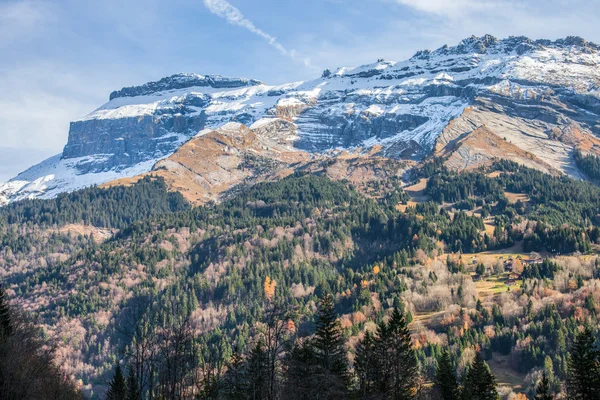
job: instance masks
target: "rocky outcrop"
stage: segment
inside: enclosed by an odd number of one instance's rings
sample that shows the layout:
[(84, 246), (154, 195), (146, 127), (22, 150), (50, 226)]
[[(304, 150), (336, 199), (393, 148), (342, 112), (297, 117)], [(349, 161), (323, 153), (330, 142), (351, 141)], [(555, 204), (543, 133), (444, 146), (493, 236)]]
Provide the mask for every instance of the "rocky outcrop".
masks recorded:
[(206, 75), (206, 76), (195, 74), (177, 74), (172, 76), (164, 78), (155, 82), (150, 82), (140, 86), (127, 87), (117, 91), (112, 92), (109, 99), (111, 100), (122, 97), (132, 97), (148, 95), (161, 91), (170, 91), (178, 89), (183, 89), (195, 87), (209, 87), (217, 89), (230, 89), (251, 86), (261, 85), (263, 83), (254, 79), (236, 78), (229, 78), (218, 75)]

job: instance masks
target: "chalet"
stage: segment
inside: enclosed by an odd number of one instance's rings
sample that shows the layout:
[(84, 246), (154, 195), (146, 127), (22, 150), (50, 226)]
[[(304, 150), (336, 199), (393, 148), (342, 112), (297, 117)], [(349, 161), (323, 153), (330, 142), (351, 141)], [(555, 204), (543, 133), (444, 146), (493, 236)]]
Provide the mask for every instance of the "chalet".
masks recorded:
[(539, 265), (543, 263), (543, 259), (541, 257), (539, 258), (529, 259), (524, 261), (525, 264), (530, 265)]
[(516, 280), (520, 279), (520, 275), (515, 273), (510, 273), (508, 279), (511, 280)]

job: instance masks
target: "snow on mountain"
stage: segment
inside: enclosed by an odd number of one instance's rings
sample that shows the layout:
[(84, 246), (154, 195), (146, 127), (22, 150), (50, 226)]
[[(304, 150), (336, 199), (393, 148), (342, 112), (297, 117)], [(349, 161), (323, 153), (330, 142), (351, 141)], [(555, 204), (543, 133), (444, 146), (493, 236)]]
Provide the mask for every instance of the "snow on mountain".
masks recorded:
[(295, 125), (294, 147), (311, 152), (324, 152), (331, 149), (364, 148), (381, 145), (385, 156), (400, 158), (419, 158), (429, 153), (450, 121), (462, 115), (467, 107), (489, 107), (492, 112), (508, 114), (515, 118), (542, 119), (557, 126), (568, 120), (596, 135), (600, 134), (600, 67), (599, 47), (580, 38), (571, 37), (553, 42), (516, 37), (500, 40), (487, 35), (480, 38), (472, 37), (453, 47), (445, 46), (434, 51), (420, 51), (407, 61), (395, 62), (382, 60), (355, 68), (340, 68), (334, 71), (327, 70), (316, 80), (273, 86), (255, 80), (191, 74), (179, 74), (140, 86), (127, 88), (111, 93), (109, 102), (81, 119), (71, 123), (68, 142), (62, 154), (37, 165), (0, 187), (0, 204), (25, 198), (46, 197), (150, 170), (154, 163), (174, 153), (181, 145), (200, 131), (215, 129), (231, 121), (253, 127), (279, 118)]
[(77, 172), (78, 163), (85, 163), (90, 161), (91, 157), (86, 157), (71, 159), (64, 159), (58, 154), (25, 171), (0, 187), (0, 207), (10, 202), (36, 198), (47, 199), (56, 197), (60, 193), (68, 192), (126, 177), (135, 176), (151, 170), (153, 166), (159, 159), (149, 160), (121, 170), (112, 170), (101, 172), (81, 174)]

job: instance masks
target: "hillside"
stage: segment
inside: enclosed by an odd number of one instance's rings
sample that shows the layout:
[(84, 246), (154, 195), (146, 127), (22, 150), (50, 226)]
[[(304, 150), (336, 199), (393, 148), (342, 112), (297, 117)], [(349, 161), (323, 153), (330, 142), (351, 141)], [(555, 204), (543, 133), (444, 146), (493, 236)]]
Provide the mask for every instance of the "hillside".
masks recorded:
[[(334, 173), (341, 177), (373, 167), (373, 159), (340, 154), (336, 163), (306, 163), (312, 174), (294, 173), (282, 179), (242, 187), (220, 203), (190, 209), (174, 201), (150, 203), (142, 216), (138, 207), (129, 207), (153, 192), (156, 199), (169, 199), (163, 178), (147, 178), (138, 183), (106, 189), (94, 188), (53, 199), (14, 203), (0, 210), (0, 273), (10, 300), (35, 317), (47, 337), (57, 344), (60, 368), (80, 381), (85, 393), (96, 397), (104, 393), (117, 359), (150, 375), (139, 379), (142, 390), (169, 391), (171, 333), (194, 331), (194, 345), (174, 354), (180, 357), (202, 354), (199, 364), (180, 364), (173, 386), (182, 390), (201, 384), (196, 374), (215, 368), (223, 374), (236, 348), (244, 358), (263, 335), (273, 305), (289, 312), (276, 318), (293, 328), (285, 334), (286, 347), (313, 334), (318, 300), (330, 292), (351, 355), (365, 332), (386, 319), (395, 305), (404, 311), (409, 321), (412, 341), (425, 380), (431, 380), (440, 350), (449, 349), (461, 373), (479, 348), (510, 391), (531, 391), (539, 369), (551, 365), (556, 382), (565, 378), (567, 349), (579, 326), (586, 322), (596, 326), (600, 293), (597, 289), (600, 260), (595, 253), (600, 239), (600, 189), (586, 183), (547, 174), (509, 162), (492, 162), (485, 168), (457, 173), (443, 167), (444, 160), (433, 160), (413, 170), (413, 180), (423, 179), (419, 193), (403, 190), (394, 165), (379, 164), (378, 179), (361, 183), (327, 178)], [(86, 209), (108, 210), (117, 203), (121, 212), (112, 219), (90, 219), (77, 213)], [(107, 240), (92, 239), (90, 230), (73, 231), (73, 223), (94, 224), (96, 229), (115, 229)], [(519, 279), (512, 278), (504, 264), (510, 258)], [(537, 256), (532, 251), (542, 255), (544, 264), (527, 264)], [(398, 206), (409, 201), (414, 205), (400, 212)], [(509, 194), (523, 200), (512, 202)]]

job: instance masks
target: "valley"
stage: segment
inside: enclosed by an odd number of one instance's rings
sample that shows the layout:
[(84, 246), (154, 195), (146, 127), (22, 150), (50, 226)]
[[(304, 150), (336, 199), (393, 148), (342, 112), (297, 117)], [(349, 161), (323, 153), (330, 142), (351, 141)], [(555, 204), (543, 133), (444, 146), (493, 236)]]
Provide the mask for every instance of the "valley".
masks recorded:
[[(565, 399), (586, 384), (572, 382), (577, 372), (600, 376), (600, 361), (593, 342), (599, 339), (600, 291), (600, 47), (575, 36), (553, 41), (514, 37), (500, 39), (487, 35), (430, 51), (420, 51), (403, 62), (379, 61), (355, 68), (326, 70), (314, 80), (276, 85), (252, 79), (181, 73), (112, 92), (107, 103), (71, 124), (64, 152), (28, 169), (0, 187), (0, 353), (24, 356), (22, 366), (41, 362), (54, 391), (65, 390), (65, 398), (118, 399), (113, 392), (127, 390), (132, 399), (321, 399), (343, 399), (439, 398), (446, 385), (453, 387), (454, 399), (533, 399), (545, 381), (550, 398)], [(600, 382), (591, 377), (589, 385), (600, 393)], [(29, 377), (24, 373), (13, 378), (25, 385)]]

